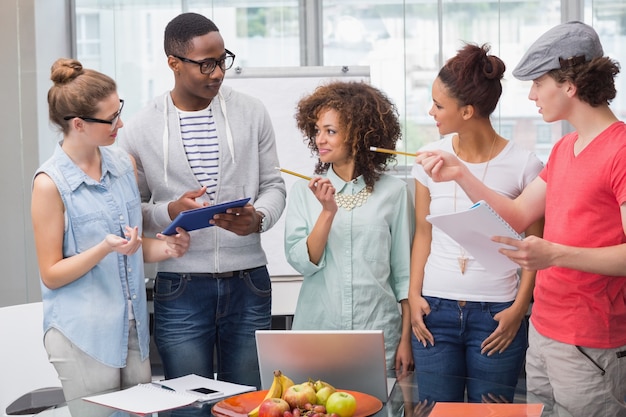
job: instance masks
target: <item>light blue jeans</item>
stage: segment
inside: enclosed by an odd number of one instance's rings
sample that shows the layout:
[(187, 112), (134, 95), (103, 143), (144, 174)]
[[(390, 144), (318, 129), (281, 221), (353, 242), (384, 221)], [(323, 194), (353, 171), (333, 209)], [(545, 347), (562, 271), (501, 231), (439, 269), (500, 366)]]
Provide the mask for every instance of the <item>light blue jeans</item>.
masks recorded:
[[(156, 277), (154, 291), (154, 335), (156, 344), (163, 363), (165, 377), (169, 379), (193, 373), (213, 379), (215, 371), (219, 380), (260, 387), (255, 335), (256, 329), (269, 329), (271, 324), (271, 284), (268, 269), (264, 266), (255, 269), (234, 272), (232, 277), (223, 277), (224, 274), (198, 274), (159, 272)], [(216, 352), (217, 369), (214, 369), (214, 356)]]
[(498, 323), (492, 316), (509, 307), (513, 303), (467, 302), (462, 307), (458, 301), (425, 296), (431, 308), (431, 313), (424, 317), (425, 323), (434, 338), (435, 344), (425, 347), (412, 335), (412, 346), (420, 400), (459, 402), (464, 402), (466, 388), (468, 402), (482, 402), (482, 396), (490, 394), (503, 397), (512, 403), (517, 382), (524, 360), (527, 347), (527, 334), (525, 321), (521, 325), (515, 338), (505, 351), (488, 356), (481, 353), (481, 344), (496, 328)]

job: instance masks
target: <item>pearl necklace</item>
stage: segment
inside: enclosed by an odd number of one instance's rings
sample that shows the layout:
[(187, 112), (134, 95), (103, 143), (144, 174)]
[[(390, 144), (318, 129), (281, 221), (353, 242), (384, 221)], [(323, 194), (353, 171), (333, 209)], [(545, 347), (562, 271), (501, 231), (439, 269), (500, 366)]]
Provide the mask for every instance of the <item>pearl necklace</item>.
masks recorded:
[(362, 190), (355, 194), (348, 194), (336, 193), (334, 196), (337, 206), (345, 209), (349, 211), (356, 207), (359, 207), (366, 203), (367, 200), (371, 193), (366, 186)]
[[(464, 274), (469, 259), (466, 254), (465, 249), (459, 245), (460, 250), (460, 254), (457, 258), (458, 263), (461, 273)], [(490, 152), (482, 175), (481, 182), (484, 183), (489, 164), (492, 158), (494, 148), (498, 133), (494, 132), (494, 136), (492, 142)], [(454, 206), (454, 211), (456, 214), (457, 208), (457, 184), (455, 180), (454, 185), (454, 198), (453, 202)], [(459, 157), (459, 152), (455, 149), (453, 143), (453, 149), (457, 157)], [(459, 139), (460, 142), (460, 136)]]

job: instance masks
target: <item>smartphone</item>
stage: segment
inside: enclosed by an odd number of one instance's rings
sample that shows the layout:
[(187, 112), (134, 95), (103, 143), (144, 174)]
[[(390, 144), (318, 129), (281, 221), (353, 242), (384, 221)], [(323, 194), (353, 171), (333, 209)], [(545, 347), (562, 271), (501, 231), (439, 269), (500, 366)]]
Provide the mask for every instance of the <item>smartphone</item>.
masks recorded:
[(205, 387), (200, 387), (196, 388), (187, 390), (189, 392), (199, 396), (199, 400), (201, 401), (205, 401), (213, 399), (222, 396), (223, 394), (222, 392)]

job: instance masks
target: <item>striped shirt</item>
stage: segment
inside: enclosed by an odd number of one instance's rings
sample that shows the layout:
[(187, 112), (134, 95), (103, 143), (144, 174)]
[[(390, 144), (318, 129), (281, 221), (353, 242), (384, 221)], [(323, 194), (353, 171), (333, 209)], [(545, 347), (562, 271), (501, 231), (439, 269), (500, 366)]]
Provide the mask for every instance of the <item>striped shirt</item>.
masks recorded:
[(199, 111), (184, 111), (178, 110), (180, 123), (182, 141), (189, 164), (192, 171), (201, 185), (207, 187), (207, 193), (211, 200), (214, 201), (216, 189), (219, 164), (219, 146), (217, 132), (211, 108), (209, 107)]

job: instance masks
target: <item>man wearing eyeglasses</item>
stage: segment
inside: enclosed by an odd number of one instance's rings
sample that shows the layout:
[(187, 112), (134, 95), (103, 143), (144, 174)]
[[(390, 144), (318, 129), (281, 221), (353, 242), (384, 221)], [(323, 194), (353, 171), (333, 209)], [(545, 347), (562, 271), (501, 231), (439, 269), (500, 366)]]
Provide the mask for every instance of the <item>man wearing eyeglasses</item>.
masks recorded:
[(285, 206), (285, 184), (275, 167), (279, 165), (273, 128), (268, 114), (261, 101), (221, 85), (227, 70), (232, 67), (236, 55), (226, 49), (217, 26), (204, 16), (193, 13), (183, 13), (172, 20), (165, 29), (165, 53), (174, 77), (174, 88), (153, 101), (127, 122), (124, 134), (119, 136), (119, 142), (137, 161), (139, 187), (142, 196), (145, 234), (161, 232), (183, 210), (250, 197), (250, 204), (216, 216), (209, 223), (216, 226), (193, 231), (189, 250), (184, 258), (158, 263), (154, 292), (155, 341), (163, 362), (165, 377), (172, 378), (192, 373), (238, 383), (260, 387), (255, 339), (256, 329), (269, 329), (271, 322), (271, 284), (259, 236), (278, 220)]

